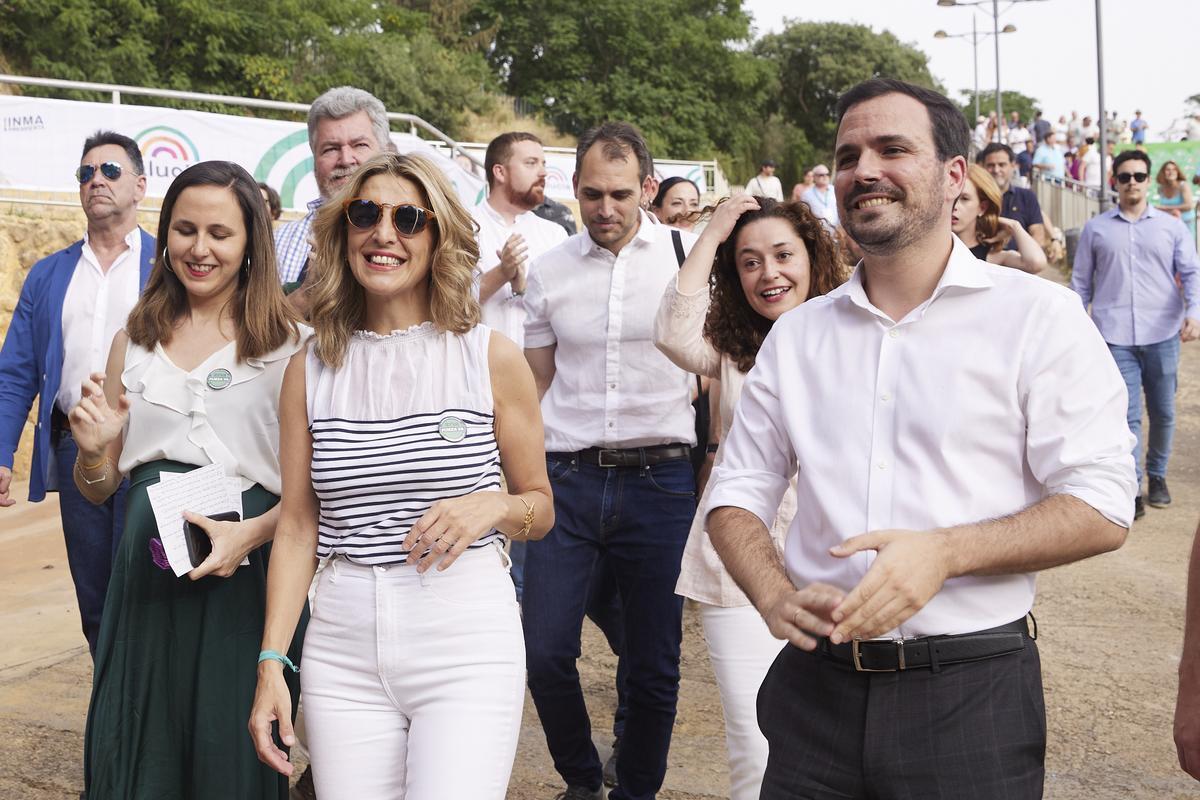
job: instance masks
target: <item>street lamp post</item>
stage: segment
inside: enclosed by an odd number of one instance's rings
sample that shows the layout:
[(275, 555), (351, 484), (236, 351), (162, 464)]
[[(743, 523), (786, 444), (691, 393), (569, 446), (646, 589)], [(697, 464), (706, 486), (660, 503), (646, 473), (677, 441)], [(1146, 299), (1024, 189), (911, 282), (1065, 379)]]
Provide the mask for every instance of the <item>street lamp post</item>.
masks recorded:
[[(934, 38), (940, 39), (957, 38), (964, 38), (971, 42), (973, 50), (974, 95), (975, 111), (975, 120), (980, 116), (980, 106), (978, 72), (978, 43), (990, 37), (997, 36), (997, 33), (979, 32), (977, 31), (975, 18), (972, 16), (972, 33), (950, 34), (943, 30), (939, 30), (934, 33)], [(1015, 26), (1009, 24), (1002, 28), (998, 33), (1012, 33), (1017, 31)]]
[[(1002, 12), (999, 7), (999, 0), (937, 0), (937, 5), (941, 7), (969, 6), (976, 7), (991, 7), (991, 15), (993, 19), (993, 31), (991, 35), (994, 42), (996, 77), (995, 100), (998, 126), (1004, 124), (1000, 75), (999, 38), (1001, 31), (998, 24), (999, 17)], [(1007, 0), (1008, 4), (1003, 11), (1009, 10), (1012, 6), (1022, 2), (1040, 2), (1044, 0)], [(1007, 30), (1010, 26), (1005, 26), (1005, 33)]]

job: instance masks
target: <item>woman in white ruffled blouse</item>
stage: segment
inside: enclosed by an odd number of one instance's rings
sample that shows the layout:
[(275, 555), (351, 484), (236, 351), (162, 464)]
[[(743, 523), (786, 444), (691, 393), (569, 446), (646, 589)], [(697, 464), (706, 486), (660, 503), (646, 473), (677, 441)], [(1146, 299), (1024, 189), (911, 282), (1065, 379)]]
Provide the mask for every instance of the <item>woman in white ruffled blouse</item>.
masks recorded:
[[(844, 280), (835, 247), (819, 219), (801, 202), (784, 203), (740, 194), (720, 204), (663, 297), (655, 326), (655, 344), (676, 364), (687, 371), (713, 379), (710, 401), (722, 437), (729, 431), (734, 406), (764, 338), (777, 318), (810, 298), (827, 293)], [(700, 603), (701, 619), (724, 710), (732, 800), (757, 799), (767, 757), (767, 742), (758, 730), (755, 701), (759, 685), (782, 646), (723, 567), (704, 528), (703, 511), (697, 513), (688, 539), (676, 592)], [(795, 512), (795, 490), (789, 488), (770, 531), (781, 554), (784, 536)], [(811, 376), (813, 380), (832, 379), (836, 376)], [(700, 497), (699, 509), (705, 508), (706, 497)]]
[[(106, 375), (96, 374), (84, 383), (81, 402), (70, 414), (71, 429), (80, 450), (74, 474), (81, 493), (100, 503), (128, 476), (126, 527), (114, 563), (96, 651), (93, 695), (87, 721), (85, 777), (88, 800), (122, 800), (132, 797), (279, 800), (287, 795), (287, 781), (257, 760), (244, 726), (255, 687), (255, 661), (262, 632), (267, 566), (280, 489), (278, 450), (278, 397), (288, 358), (302, 347), (307, 335), (287, 307), (277, 277), (270, 220), (254, 179), (241, 167), (228, 162), (202, 162), (179, 174), (163, 200), (157, 242), (161, 250), (140, 300), (112, 344)], [(147, 491), (165, 473), (180, 473), (219, 463), (228, 479), (237, 481), (244, 522), (217, 522), (191, 515), (211, 538), (212, 552), (183, 578), (169, 570)]]

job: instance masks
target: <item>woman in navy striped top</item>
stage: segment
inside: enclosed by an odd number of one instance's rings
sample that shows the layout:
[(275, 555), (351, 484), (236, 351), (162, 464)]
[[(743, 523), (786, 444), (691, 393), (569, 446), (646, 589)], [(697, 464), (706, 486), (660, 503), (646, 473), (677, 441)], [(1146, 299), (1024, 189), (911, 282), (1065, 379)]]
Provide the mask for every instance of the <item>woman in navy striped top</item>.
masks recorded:
[(524, 648), (517, 606), (503, 551), (504, 538), (538, 539), (552, 527), (553, 509), (544, 460), (541, 416), (532, 374), (515, 344), (481, 325), (472, 282), (478, 255), (471, 218), (436, 165), (421, 157), (386, 154), (373, 158), (319, 211), (314, 224), (316, 280), (311, 290), (312, 344), (287, 367), (280, 405), (283, 500), (268, 586), (267, 615), (251, 729), (260, 758), (287, 775), (292, 767), (271, 736), (271, 722), (278, 721), (284, 745), (293, 742), (282, 658), (319, 561), (325, 565), (316, 583), (301, 679), (314, 781), (322, 798), (503, 799), (515, 754), (524, 694)]

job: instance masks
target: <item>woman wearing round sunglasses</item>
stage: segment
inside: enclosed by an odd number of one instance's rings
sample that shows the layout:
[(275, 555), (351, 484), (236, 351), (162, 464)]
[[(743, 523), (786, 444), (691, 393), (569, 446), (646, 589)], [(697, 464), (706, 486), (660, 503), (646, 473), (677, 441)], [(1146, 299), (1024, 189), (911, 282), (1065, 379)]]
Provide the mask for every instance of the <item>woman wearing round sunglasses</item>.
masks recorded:
[[(822, 221), (802, 202), (781, 203), (771, 199), (738, 194), (720, 204), (663, 297), (655, 323), (655, 343), (678, 367), (713, 379), (710, 401), (722, 436), (728, 433), (737, 399), (766, 334), (781, 315), (812, 298), (835, 289), (844, 279), (836, 248)], [(755, 700), (760, 683), (783, 644), (772, 636), (761, 616), (724, 569), (706, 531), (700, 511), (694, 519), (684, 553), (676, 592), (699, 603), (700, 617), (724, 712), (732, 800), (757, 799), (766, 764), (768, 744), (758, 729)], [(789, 487), (770, 532), (780, 553), (795, 510), (795, 491)], [(703, 511), (706, 500), (702, 495), (698, 506)]]
[(376, 798), (499, 800), (504, 797), (515, 753), (524, 695), (524, 647), (516, 600), (503, 549), (503, 538), (540, 539), (552, 526), (553, 510), (544, 457), (541, 419), (533, 376), (516, 345), (480, 325), (472, 278), (478, 258), (472, 219), (439, 169), (421, 157), (383, 154), (366, 163), (316, 216), (311, 317), (315, 338), (288, 368), (280, 401), (284, 497), (268, 585), (268, 606), (257, 693), (249, 724), (260, 759), (288, 775), (292, 768), (271, 738), (271, 724), (278, 720), (284, 743), (291, 743), (290, 700), (282, 677), (288, 665), (283, 658), (319, 559), (325, 564), (317, 582), (300, 673), (315, 789), (321, 800)]
[[(82, 399), (69, 415), (78, 450), (74, 482), (91, 502), (103, 502), (128, 475), (126, 526), (114, 562), (96, 650), (93, 693), (87, 721), (85, 776), (88, 800), (123, 800), (134, 797), (277, 800), (287, 797), (287, 781), (256, 761), (243, 727), (255, 686), (254, 662), (261, 636), (267, 568), (280, 488), (277, 421), (279, 392), (288, 359), (301, 348), (305, 333), (288, 309), (278, 283), (270, 221), (252, 176), (234, 163), (212, 161), (191, 166), (173, 181), (163, 201), (156, 242), (162, 247), (144, 291), (112, 345), (106, 375), (96, 374), (83, 383)], [(211, 553), (185, 577), (176, 577), (168, 565), (148, 492), (168, 476), (212, 464), (220, 464), (239, 490), (243, 522), (217, 522), (192, 516), (211, 539)]]

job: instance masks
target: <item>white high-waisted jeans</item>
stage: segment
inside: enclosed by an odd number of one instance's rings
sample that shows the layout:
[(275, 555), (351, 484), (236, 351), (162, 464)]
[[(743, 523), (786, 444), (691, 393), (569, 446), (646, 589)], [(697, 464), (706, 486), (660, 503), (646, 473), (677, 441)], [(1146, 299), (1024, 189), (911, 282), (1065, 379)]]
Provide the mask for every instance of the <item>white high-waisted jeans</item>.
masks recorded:
[(315, 789), (320, 800), (503, 800), (514, 761), (524, 700), (525, 658), (521, 625), (506, 554), (492, 546), (465, 553), (444, 573), (432, 568), (420, 576), (412, 566), (370, 567), (335, 558), (320, 575), (305, 641), (300, 676)]
[(726, 738), (730, 774), (731, 800), (757, 800), (767, 762), (768, 744), (758, 725), (756, 708), (758, 691), (770, 667), (785, 643), (773, 637), (757, 610), (751, 605), (725, 608), (699, 602), (700, 616), (712, 666), (721, 698), (726, 728)]

